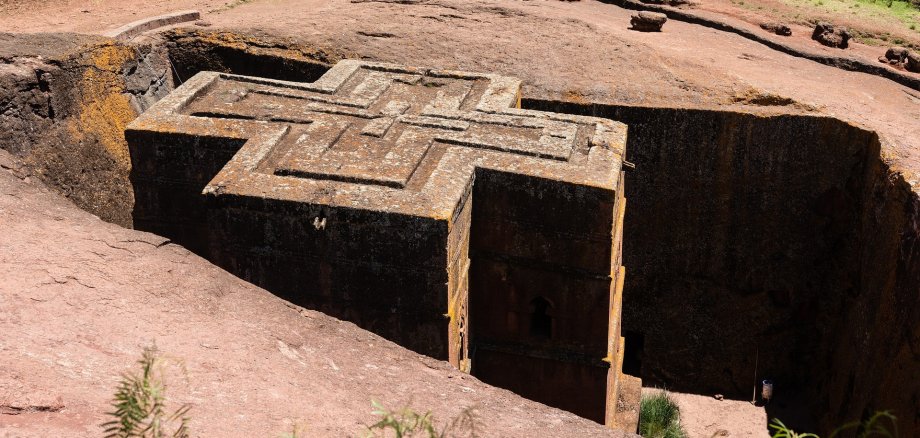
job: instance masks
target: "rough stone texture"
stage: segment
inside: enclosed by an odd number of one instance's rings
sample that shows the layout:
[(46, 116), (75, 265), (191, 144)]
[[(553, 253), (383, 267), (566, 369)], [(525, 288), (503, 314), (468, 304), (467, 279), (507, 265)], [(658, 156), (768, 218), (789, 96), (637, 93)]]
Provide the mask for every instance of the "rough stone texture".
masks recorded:
[(663, 26), (667, 20), (667, 16), (665, 14), (656, 12), (641, 11), (631, 16), (631, 28), (634, 30), (646, 32), (660, 32)]
[(851, 36), (848, 30), (844, 27), (834, 26), (832, 23), (820, 22), (816, 24), (816, 25), (812, 35), (812, 39), (826, 46), (835, 48), (846, 49)]
[(120, 40), (129, 40), (145, 32), (161, 27), (200, 19), (200, 11), (190, 10), (188, 11), (180, 11), (153, 17), (147, 18), (132, 22), (114, 30), (105, 33), (105, 36)]
[[(252, 3), (207, 17), (224, 37), (221, 47), (199, 44), (211, 59), (229, 69), (238, 53), (290, 54), (292, 65), (320, 50), (329, 53), (355, 53), (354, 57), (420, 65), (435, 65), (468, 70), (492, 70), (525, 78), (525, 97), (619, 104), (714, 109), (712, 117), (738, 110), (757, 115), (807, 111), (854, 122), (880, 133), (883, 161), (893, 167), (878, 179), (879, 197), (872, 208), (889, 212), (903, 228), (880, 227), (864, 237), (906, 256), (910, 255), (911, 204), (917, 198), (905, 186), (920, 187), (920, 151), (915, 144), (920, 135), (920, 95), (887, 79), (844, 71), (820, 63), (866, 72), (849, 58), (852, 50), (831, 52), (805, 38), (785, 44), (797, 50), (750, 40), (752, 33), (762, 40), (772, 38), (756, 28), (746, 32), (701, 31), (698, 22), (717, 30), (726, 30), (726, 20), (699, 21), (683, 18), (669, 22), (669, 33), (654, 35), (626, 30), (631, 11), (591, 1), (568, 5), (552, 2), (522, 2), (514, 0), (443, 0), (405, 4), (376, 2), (356, 4), (341, 0), (316, 0), (317, 7), (300, 8), (301, 0), (282, 0)], [(861, 292), (850, 311), (872, 316), (845, 330), (864, 345), (842, 340), (840, 360), (823, 362), (835, 368), (843, 385), (832, 406), (819, 412), (829, 427), (859, 417), (864, 409), (892, 408), (899, 412), (917, 412), (910, 403), (920, 391), (911, 372), (918, 368), (908, 351), (919, 351), (915, 322), (894, 328), (892, 314), (910, 315), (916, 301), (906, 288), (898, 300), (888, 300), (892, 290), (884, 287)], [(82, 14), (76, 9), (64, 24), (7, 15), (0, 20), (18, 29), (99, 29), (97, 14)], [(674, 111), (666, 120), (674, 128), (692, 123), (695, 112)], [(866, 266), (866, 276), (889, 269), (893, 277), (910, 262), (906, 258), (893, 265)], [(902, 435), (916, 436), (920, 422), (908, 415), (900, 415)], [(656, 119), (659, 108), (633, 108), (637, 118)], [(129, 12), (114, 7), (104, 9), (110, 18), (120, 13), (122, 23), (134, 19)], [(706, 198), (714, 193), (701, 186), (689, 190), (688, 196)], [(712, 324), (746, 316), (730, 309)], [(666, 173), (669, 166), (684, 167), (688, 162), (668, 162), (650, 171)], [(869, 58), (879, 71), (896, 71), (875, 62), (879, 50), (873, 47)], [(673, 306), (680, 314), (697, 312), (695, 305)], [(194, 41), (189, 30), (177, 48)], [(253, 29), (260, 29), (259, 41), (251, 44)], [(779, 99), (749, 99), (745, 96), (775, 96)], [(258, 66), (248, 54), (244, 67)], [(692, 359), (692, 349), (676, 360)], [(864, 361), (860, 370), (848, 357)], [(285, 66), (280, 58), (272, 58), (272, 65)], [(514, 42), (514, 51), (507, 45), (495, 41)], [(118, 6), (143, 2), (124, 0)], [(853, 392), (847, 392), (852, 372)], [(884, 386), (870, 379), (884, 379)], [(198, 37), (211, 42), (209, 34)], [(810, 142), (821, 134), (807, 136)]]
[(920, 53), (914, 52), (910, 52), (905, 59), (905, 69), (912, 72), (920, 73)]
[(903, 63), (907, 58), (909, 54), (909, 50), (903, 47), (891, 47), (886, 50), (885, 57), (886, 59), (895, 63)]
[(354, 322), (420, 353), (443, 359), (494, 384), (600, 421), (616, 407), (619, 369), (609, 367), (622, 355), (620, 317), (623, 271), (620, 267), (620, 229), (624, 206), (620, 172), (626, 127), (608, 120), (517, 110), (520, 80), (492, 75), (404, 68), (392, 65), (342, 61), (311, 85), (216, 73), (199, 73), (132, 123), (126, 133), (132, 153), (136, 227), (167, 236), (227, 269), (290, 300)]
[(298, 436), (319, 437), (363, 436), (364, 425), (373, 423), (371, 399), (393, 409), (407, 405), (420, 412), (431, 411), (440, 426), (467, 407), (477, 408), (480, 436), (634, 437), (492, 387), (439, 361), (416, 354), (352, 325), (311, 310), (301, 309), (231, 275), (163, 238), (105, 223), (34, 181), (29, 184), (10, 174), (11, 156), (0, 153), (0, 296), (0, 437), (100, 437), (121, 372), (136, 372), (141, 348), (154, 342), (167, 357), (182, 361), (185, 371), (168, 375), (167, 402), (171, 407), (190, 402), (191, 432), (200, 437), (278, 437), (297, 429)]
[(694, 0), (641, 0), (642, 3), (658, 5), (664, 5), (677, 7), (686, 6), (694, 6), (698, 3)]
[(641, 367), (644, 383), (704, 394), (721, 393), (738, 400), (750, 399), (755, 357), (761, 377), (775, 380), (777, 400), (766, 408), (771, 417), (791, 418), (807, 411), (797, 399), (817, 414), (817, 425), (806, 420), (802, 427), (831, 431), (844, 419), (856, 419), (876, 410), (891, 409), (898, 415), (901, 432), (912, 436), (919, 425), (912, 413), (920, 412), (920, 384), (915, 377), (920, 358), (910, 352), (920, 347), (920, 313), (917, 266), (918, 202), (910, 187), (878, 159), (882, 140), (871, 132), (831, 118), (787, 115), (770, 117), (715, 111), (563, 104), (525, 100), (524, 107), (612, 118), (629, 124), (629, 159), (637, 165), (625, 190), (629, 202), (624, 229), (624, 265), (632, 267), (624, 294), (624, 331), (635, 338), (642, 337)]
[(770, 22), (768, 23), (762, 23), (760, 26), (761, 28), (777, 35), (784, 36), (792, 36), (792, 31), (789, 26), (781, 23)]
[(86, 210), (106, 220), (130, 227), (133, 198), (128, 180), (129, 160), (122, 130), (135, 116), (170, 89), (168, 70), (163, 53), (147, 47), (133, 48), (98, 37), (67, 34), (46, 34), (35, 36), (0, 34), (0, 130), (8, 134), (0, 138), (0, 147), (24, 159), (31, 172)]
[(228, 32), (205, 32), (201, 33), (180, 29), (168, 32), (169, 55), (175, 67), (176, 83), (180, 83), (203, 71), (213, 71), (301, 82), (312, 82), (318, 79), (338, 60), (349, 57), (358, 58), (347, 52), (327, 50), (290, 41), (284, 41), (259, 35), (257, 31), (245, 35)]

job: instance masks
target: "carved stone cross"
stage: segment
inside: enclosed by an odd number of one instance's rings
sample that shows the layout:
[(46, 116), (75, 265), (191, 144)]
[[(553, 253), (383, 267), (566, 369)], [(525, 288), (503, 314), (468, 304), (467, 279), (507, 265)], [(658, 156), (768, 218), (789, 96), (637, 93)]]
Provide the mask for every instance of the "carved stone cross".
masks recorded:
[[(620, 354), (618, 289), (620, 224), (623, 209), (621, 168), (626, 135), (625, 126), (609, 120), (518, 109), (520, 80), (496, 75), (419, 69), (343, 60), (314, 83), (298, 83), (209, 72), (196, 75), (132, 123), (126, 133), (131, 150), (136, 201), (134, 226), (165, 235), (242, 277), (292, 301), (352, 321), (416, 351), (444, 359), (474, 374), (480, 357), (484, 376), (504, 366), (501, 362), (520, 355), (593, 369), (581, 381), (558, 384), (606, 387), (607, 365)], [(531, 334), (532, 303), (540, 299), (540, 337)], [(606, 394), (600, 391), (601, 421)]]

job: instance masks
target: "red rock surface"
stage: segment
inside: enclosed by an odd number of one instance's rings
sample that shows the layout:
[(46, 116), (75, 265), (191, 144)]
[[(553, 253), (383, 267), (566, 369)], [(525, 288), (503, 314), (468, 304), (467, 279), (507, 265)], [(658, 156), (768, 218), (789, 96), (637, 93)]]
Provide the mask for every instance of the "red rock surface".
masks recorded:
[[(815, 112), (847, 120), (879, 132), (886, 140), (885, 157), (915, 187), (920, 181), (920, 156), (914, 147), (920, 135), (920, 92), (872, 75), (847, 71), (781, 53), (741, 36), (671, 19), (662, 33), (645, 33), (628, 30), (631, 11), (595, 1), (571, 2), (524, 2), (513, 0), (357, 0), (254, 0), (250, 1), (180, 0), (152, 5), (140, 0), (124, 0), (103, 6), (82, 0), (47, 3), (33, 0), (16, 0), (0, 7), (0, 29), (17, 32), (72, 31), (97, 34), (140, 18), (182, 9), (199, 9), (210, 27), (197, 29), (226, 29), (270, 35), (310, 47), (324, 48), (340, 56), (412, 65), (498, 73), (521, 78), (525, 82), (524, 96), (619, 104), (701, 108), (757, 106), (748, 96), (770, 94), (792, 99)], [(837, 53), (807, 41), (810, 33), (794, 44), (805, 44), (820, 53)], [(881, 52), (864, 57), (873, 61)], [(797, 110), (787, 105), (782, 111)]]
[[(0, 334), (0, 436), (99, 436), (120, 373), (134, 370), (142, 348), (154, 342), (165, 355), (183, 361), (188, 374), (171, 374), (168, 401), (191, 404), (191, 427), (195, 436), (278, 436), (298, 426), (302, 436), (357, 436), (372, 422), (371, 399), (395, 409), (406, 404), (446, 421), (468, 407), (476, 407), (484, 436), (623, 436), (600, 425), (486, 385), (444, 363), (415, 354), (377, 336), (317, 312), (297, 308), (233, 276), (163, 238), (102, 222), (35, 182), (19, 180), (9, 169), (0, 168)], [(15, 167), (7, 153), (0, 151), (0, 161), (6, 168)]]
[[(662, 33), (646, 34), (627, 30), (631, 11), (592, 1), (570, 3), (503, 0), (376, 1), (314, 0), (239, 1), (183, 0), (152, 5), (138, 0), (125, 0), (102, 7), (87, 1), (42, 2), (15, 0), (0, 6), (0, 28), (15, 31), (70, 30), (99, 33), (146, 15), (154, 15), (177, 9), (200, 8), (212, 28), (256, 30), (308, 46), (325, 48), (337, 55), (416, 65), (494, 72), (521, 77), (526, 82), (525, 97), (671, 107), (748, 109), (774, 105), (766, 111), (803, 112), (840, 118), (876, 131), (882, 136), (882, 158), (916, 190), (920, 181), (920, 156), (917, 151), (920, 134), (920, 93), (879, 77), (846, 71), (780, 53), (739, 36), (671, 19)], [(76, 389), (71, 380), (56, 385), (56, 375), (71, 372), (67, 364), (96, 360), (82, 347), (54, 363), (54, 348), (79, 348), (69, 337), (45, 338), (56, 332), (51, 328), (22, 337), (30, 328), (53, 318), (52, 326), (88, 324), (63, 304), (56, 310), (33, 315), (31, 325), (3, 320), (0, 354), (6, 359), (10, 347), (30, 351), (29, 345), (46, 343), (41, 361), (17, 352), (16, 360), (45, 365), (33, 372), (50, 376), (29, 386), (19, 386), (15, 395), (33, 405), (54, 404), (56, 395), (46, 389), (59, 387), (77, 394), (92, 388), (92, 403), (104, 403), (119, 372), (132, 364), (145, 340), (124, 340), (115, 365), (96, 375), (98, 380)], [(77, 246), (72, 250), (54, 243), (37, 229), (44, 227), (64, 236), (80, 232), (89, 240), (97, 231), (86, 227), (87, 216), (71, 209), (72, 214), (83, 219), (54, 228), (53, 212), (61, 208), (49, 200), (35, 209), (53, 215), (45, 217), (15, 203), (5, 194), (0, 238), (2, 275), (33, 276), (43, 268), (74, 288), (83, 287), (65, 274), (71, 268), (83, 268), (91, 254)], [(213, 300), (180, 299), (190, 286), (171, 287), (180, 281), (216, 287), (204, 280), (135, 272), (140, 264), (125, 263), (103, 273), (110, 279), (91, 286), (120, 289), (138, 275), (146, 279), (147, 289), (176, 296), (165, 300), (189, 305), (160, 308), (185, 312), (178, 321), (205, 318), (206, 312), (191, 311), (196, 307), (211, 311)], [(89, 424), (97, 417), (35, 414), (33, 424)], [(369, 420), (369, 397), (348, 396), (352, 425)], [(95, 306), (71, 298), (97, 319), (117, 315), (109, 305)], [(220, 405), (242, 411), (260, 409), (253, 394), (245, 402)], [(450, 400), (440, 405), (453, 407), (442, 414), (435, 405), (413, 404), (434, 409), (442, 418), (454, 414), (464, 403)], [(137, 333), (171, 330), (171, 325), (148, 322)], [(130, 251), (165, 252), (170, 246), (154, 250), (152, 245), (139, 243), (129, 246)], [(31, 238), (39, 254), (26, 258), (20, 248)], [(201, 347), (201, 359), (217, 360), (226, 354)], [(315, 424), (337, 424), (312, 411), (304, 416)], [(97, 242), (93, 250), (107, 249), (106, 256), (128, 253)], [(330, 434), (352, 433), (355, 428), (341, 425), (328, 428)], [(99, 225), (109, 237), (129, 232), (106, 225)], [(174, 354), (179, 340), (159, 342), (162, 349)], [(12, 389), (0, 386), (0, 404), (5, 404)], [(275, 354), (278, 345), (268, 345), (252, 351)], [(202, 273), (220, 272), (197, 259)], [(31, 221), (38, 225), (31, 237), (23, 232)], [(253, 429), (266, 430), (255, 420), (242, 425)], [(307, 400), (329, 402), (331, 392)], [(131, 293), (118, 291), (112, 303)], [(34, 284), (52, 281), (45, 273)], [(272, 424), (285, 425), (284, 414)], [(388, 388), (403, 384), (395, 377)], [(4, 358), (0, 370), (11, 369)], [(3, 427), (10, 417), (0, 415)], [(15, 237), (18, 247), (7, 246)], [(67, 251), (77, 255), (71, 263)], [(536, 430), (521, 428), (522, 435)], [(226, 416), (213, 414), (208, 421)]]

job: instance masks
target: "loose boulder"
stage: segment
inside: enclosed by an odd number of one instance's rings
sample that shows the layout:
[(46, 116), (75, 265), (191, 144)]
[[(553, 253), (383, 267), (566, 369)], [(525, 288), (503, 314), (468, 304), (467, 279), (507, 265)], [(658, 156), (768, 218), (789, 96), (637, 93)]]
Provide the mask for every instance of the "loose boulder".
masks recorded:
[(900, 66), (905, 63), (910, 53), (908, 49), (901, 47), (889, 47), (886, 52), (885, 55), (878, 58), (879, 62), (885, 63), (896, 66)]
[(909, 52), (906, 57), (905, 70), (916, 73), (920, 73), (920, 54), (913, 52)]
[(664, 24), (667, 20), (667, 15), (660, 13), (645, 11), (641, 11), (631, 16), (631, 28), (634, 30), (646, 32), (660, 32)]
[(774, 34), (782, 36), (792, 36), (792, 30), (788, 26), (781, 23), (770, 22), (768, 23), (763, 23), (759, 26), (763, 29)]
[(825, 22), (819, 22), (816, 26), (812, 36), (812, 39), (826, 46), (831, 47), (844, 49), (848, 47), (848, 41), (851, 36), (847, 28), (843, 27), (835, 27), (833, 24)]

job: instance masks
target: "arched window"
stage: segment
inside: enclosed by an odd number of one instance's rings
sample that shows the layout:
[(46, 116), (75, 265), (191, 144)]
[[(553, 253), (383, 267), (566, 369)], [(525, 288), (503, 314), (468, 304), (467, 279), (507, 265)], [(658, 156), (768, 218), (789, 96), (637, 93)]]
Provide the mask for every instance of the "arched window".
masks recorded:
[(542, 297), (536, 297), (531, 302), (531, 314), (530, 335), (534, 337), (545, 339), (551, 338), (552, 332), (552, 317), (551, 315), (552, 305), (549, 301)]

